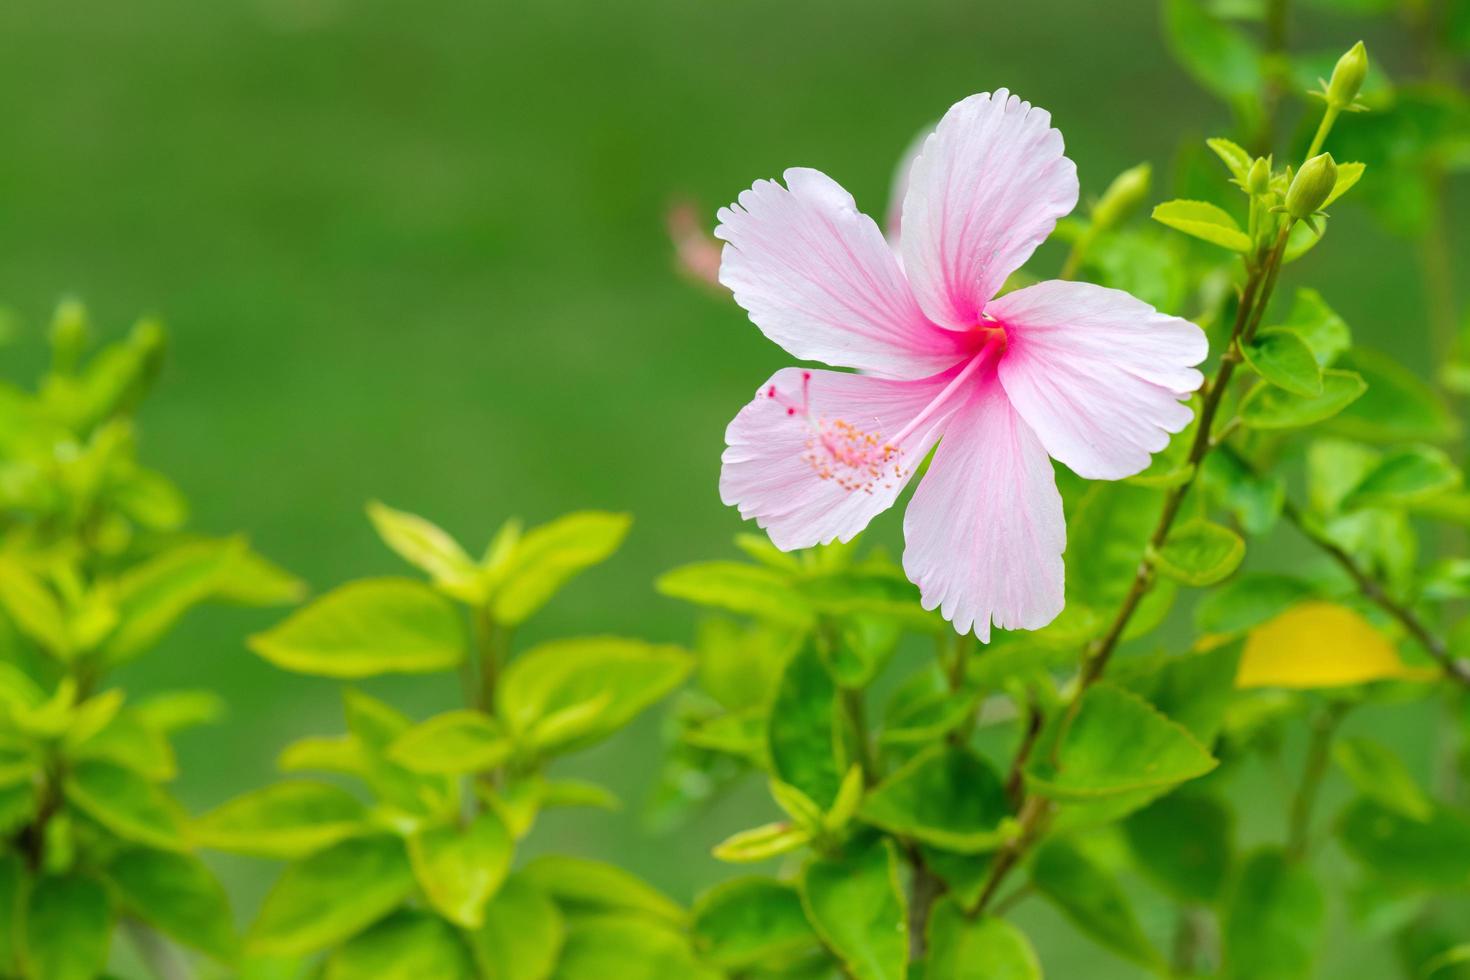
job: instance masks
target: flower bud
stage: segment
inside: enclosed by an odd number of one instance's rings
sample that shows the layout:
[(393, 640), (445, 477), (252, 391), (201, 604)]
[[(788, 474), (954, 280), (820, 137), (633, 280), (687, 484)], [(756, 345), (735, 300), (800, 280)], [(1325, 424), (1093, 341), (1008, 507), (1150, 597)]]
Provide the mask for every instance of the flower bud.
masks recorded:
[(1145, 200), (1150, 189), (1151, 177), (1151, 164), (1144, 162), (1124, 171), (1114, 179), (1098, 201), (1092, 211), (1093, 227), (1099, 230), (1117, 225), (1133, 209)]
[(1285, 197), (1285, 209), (1292, 218), (1299, 220), (1309, 217), (1321, 208), (1334, 189), (1337, 179), (1337, 167), (1330, 153), (1323, 153), (1306, 161), (1293, 179)]
[(76, 368), (90, 343), (91, 333), (87, 310), (80, 301), (70, 298), (62, 300), (54, 313), (50, 328), (50, 337), (54, 370), (68, 374)]
[(1368, 59), (1364, 43), (1360, 41), (1338, 59), (1327, 88), (1327, 99), (1330, 104), (1340, 107), (1351, 105), (1362, 85), (1368, 70)]
[(1256, 197), (1263, 197), (1270, 191), (1271, 169), (1270, 164), (1267, 158), (1262, 157), (1255, 159), (1248, 172), (1245, 184), (1248, 193)]

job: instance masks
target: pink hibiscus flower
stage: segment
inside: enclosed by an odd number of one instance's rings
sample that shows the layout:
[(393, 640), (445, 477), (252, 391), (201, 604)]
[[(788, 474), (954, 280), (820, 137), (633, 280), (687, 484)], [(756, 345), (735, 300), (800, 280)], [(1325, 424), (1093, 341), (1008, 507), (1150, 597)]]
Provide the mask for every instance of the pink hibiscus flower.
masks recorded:
[(1086, 479), (1119, 479), (1139, 472), (1193, 416), (1184, 399), (1199, 387), (1207, 342), (1197, 325), (1159, 312), (1125, 292), (1079, 282), (1053, 281), (995, 295), (1078, 201), (1077, 172), (1047, 114), (1003, 90), (966, 98), (947, 112), (908, 170), (898, 240), (892, 245), (840, 185), (815, 169), (787, 169), (785, 184), (761, 180), (720, 213), (721, 279), (764, 334), (795, 357), (859, 371), (854, 373), (788, 368), (777, 372), (728, 426), (720, 486), (722, 500), (758, 522), (783, 551), (850, 539), (891, 504), (936, 443), (939, 447), (904, 516), (904, 566), (928, 609), (938, 608), (956, 629), (988, 641), (991, 627), (1038, 629), (1063, 610), (1065, 523), (1051, 462), (1058, 460)]

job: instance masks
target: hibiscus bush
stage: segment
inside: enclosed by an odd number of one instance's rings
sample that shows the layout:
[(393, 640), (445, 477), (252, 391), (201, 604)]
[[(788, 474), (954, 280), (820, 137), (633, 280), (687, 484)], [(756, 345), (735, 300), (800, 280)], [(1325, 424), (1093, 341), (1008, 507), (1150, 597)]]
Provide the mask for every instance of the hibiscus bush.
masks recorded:
[[(35, 391), (0, 386), (0, 977), (49, 980), (110, 976), (299, 978), (1034, 980), (1059, 923), (1137, 976), (1271, 980), (1313, 977), (1329, 943), (1373, 955), (1405, 979), (1470, 977), (1470, 578), (1459, 398), (1470, 392), (1470, 321), (1459, 308), (1443, 213), (1447, 179), (1468, 159), (1470, 106), (1455, 77), (1470, 18), (1457, 7), (1407, 5), (1427, 75), (1390, 84), (1361, 44), (1320, 57), (1287, 48), (1281, 3), (1164, 2), (1165, 33), (1184, 70), (1225, 102), (1232, 128), (1180, 149), (1167, 180), (1145, 162), (1110, 179), (1077, 171), (1057, 119), (1004, 89), (961, 98), (902, 155), (881, 225), (827, 173), (798, 167), (740, 193), (711, 229), (686, 208), (670, 220), (681, 268), (798, 362), (763, 381), (727, 427), (718, 494), (752, 524), (734, 540), (740, 557), (679, 564), (652, 585), (701, 617), (685, 643), (559, 633), (557, 596), (623, 545), (631, 515), (583, 510), (527, 529), (512, 517), (470, 548), (428, 518), (371, 502), (365, 518), (404, 573), (348, 580), (317, 595), (239, 538), (193, 533), (181, 491), (140, 461), (133, 419), (161, 364), (165, 334), (151, 319), (97, 349), (85, 309), (63, 302), (50, 328), (51, 362)], [(175, 731), (224, 718), (231, 691), (126, 692), (113, 673), (152, 649), (194, 607), (219, 602), (295, 607), (243, 643), (270, 668), (341, 686), (342, 730), (269, 746), (281, 775), (192, 816), (173, 797)], [(570, 777), (569, 764), (650, 714), (664, 721), (652, 822), (676, 827), (733, 793), (759, 794), (765, 818), (707, 846), (726, 870), (679, 899), (546, 833), (551, 811), (625, 806), (603, 781)], [(1314, 276), (1342, 260), (1336, 211), (1355, 202), (1421, 246), (1429, 318), (1434, 378), (1353, 340), (1352, 316)], [(230, 900), (221, 854), (273, 863), (265, 894)], [(406, 674), (438, 681), (429, 711), (393, 687)], [(888, 521), (903, 528), (900, 555), (859, 535)], [(1426, 747), (1413, 758), (1377, 730), (1391, 722)]]

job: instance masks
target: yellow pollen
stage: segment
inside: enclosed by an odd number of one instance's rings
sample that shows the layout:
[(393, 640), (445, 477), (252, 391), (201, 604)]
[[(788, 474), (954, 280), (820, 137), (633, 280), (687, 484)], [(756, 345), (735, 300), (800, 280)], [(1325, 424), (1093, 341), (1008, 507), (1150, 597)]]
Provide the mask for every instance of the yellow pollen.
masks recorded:
[(881, 434), (862, 429), (844, 420), (816, 420), (804, 457), (821, 479), (831, 480), (844, 490), (872, 493), (879, 487), (890, 489), (906, 475), (901, 463), (902, 453), (898, 446), (884, 440)]

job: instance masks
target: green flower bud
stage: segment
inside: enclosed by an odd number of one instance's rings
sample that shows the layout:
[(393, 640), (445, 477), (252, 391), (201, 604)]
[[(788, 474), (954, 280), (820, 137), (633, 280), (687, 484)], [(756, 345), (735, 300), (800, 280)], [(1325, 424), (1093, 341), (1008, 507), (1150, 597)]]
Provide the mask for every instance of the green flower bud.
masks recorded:
[(1252, 196), (1263, 197), (1269, 192), (1271, 179), (1271, 167), (1267, 158), (1262, 157), (1255, 159), (1247, 174), (1246, 183), (1246, 189)]
[(1327, 87), (1327, 98), (1329, 103), (1341, 107), (1351, 106), (1362, 85), (1368, 70), (1368, 59), (1363, 42), (1359, 41), (1338, 60)]
[(1322, 207), (1334, 188), (1337, 180), (1337, 167), (1330, 153), (1323, 153), (1306, 161), (1291, 182), (1285, 197), (1285, 209), (1292, 218), (1299, 220), (1307, 218), (1315, 213)]
[(1151, 165), (1145, 162), (1124, 171), (1114, 179), (1098, 201), (1092, 211), (1093, 227), (1098, 230), (1112, 227), (1120, 223), (1127, 214), (1146, 199), (1151, 185)]
[(53, 316), (49, 333), (52, 350), (53, 369), (68, 374), (76, 368), (90, 343), (90, 325), (86, 308), (80, 301), (68, 298), (61, 301)]

